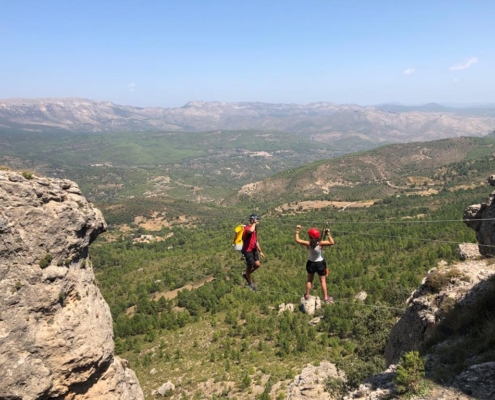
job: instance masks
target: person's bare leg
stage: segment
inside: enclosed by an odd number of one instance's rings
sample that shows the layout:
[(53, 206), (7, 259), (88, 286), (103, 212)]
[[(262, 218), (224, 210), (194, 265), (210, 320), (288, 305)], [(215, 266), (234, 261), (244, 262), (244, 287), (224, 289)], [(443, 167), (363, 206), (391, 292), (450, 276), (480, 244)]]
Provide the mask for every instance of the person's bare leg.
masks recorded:
[(250, 267), (249, 275), (250, 281), (252, 284), (251, 275), (251, 274), (255, 272), (256, 270), (260, 268), (260, 266), (261, 266), (259, 261), (256, 261), (255, 264)]
[(307, 299), (310, 295), (311, 288), (312, 286), (312, 282), (314, 278), (314, 273), (308, 273), (307, 277), (306, 288), (305, 296)]
[(260, 262), (258, 261), (256, 261), (254, 265), (250, 266), (247, 263), (246, 265), (246, 269), (244, 274), (247, 281), (249, 285), (253, 285), (252, 277), (252, 273), (257, 270), (260, 266)]
[(249, 285), (250, 284), (252, 283), (251, 276), (251, 268), (250, 266), (246, 264), (246, 267), (245, 274), (244, 274)]
[(320, 283), (323, 294), (323, 300), (326, 300), (328, 297), (327, 290), (326, 277), (324, 274), (323, 276), (319, 276)]

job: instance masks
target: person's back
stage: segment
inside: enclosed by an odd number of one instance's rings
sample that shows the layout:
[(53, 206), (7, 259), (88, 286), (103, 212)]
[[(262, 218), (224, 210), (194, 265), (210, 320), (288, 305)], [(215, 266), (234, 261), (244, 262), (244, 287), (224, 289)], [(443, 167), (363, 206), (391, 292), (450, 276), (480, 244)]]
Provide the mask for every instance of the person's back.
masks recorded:
[(308, 247), (308, 260), (314, 262), (324, 261), (323, 260), (323, 255), (322, 248), (319, 244), (319, 242), (317, 242), (314, 248), (313, 246), (312, 248), (311, 243)]
[(257, 248), (257, 233), (256, 229), (252, 231), (250, 231), (250, 225), (246, 225), (244, 228), (242, 238), (243, 243), (242, 250), (244, 252), (251, 252)]

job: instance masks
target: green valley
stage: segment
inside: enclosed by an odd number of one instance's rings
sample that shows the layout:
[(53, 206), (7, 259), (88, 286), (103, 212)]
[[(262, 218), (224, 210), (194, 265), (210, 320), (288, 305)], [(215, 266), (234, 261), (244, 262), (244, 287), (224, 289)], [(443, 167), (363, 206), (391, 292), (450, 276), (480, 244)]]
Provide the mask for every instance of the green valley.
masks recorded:
[[(285, 399), (287, 385), (306, 364), (329, 360), (347, 374), (347, 388), (356, 387), (363, 379), (385, 368), (383, 352), (390, 329), (404, 309), (405, 301), (428, 271), (441, 260), (456, 262), (459, 242), (475, 242), (474, 233), (462, 223), (462, 213), (468, 205), (485, 200), (488, 190), (485, 180), (494, 169), (493, 138), (459, 138), (431, 142), (387, 145), (373, 150), (336, 157), (338, 150), (324, 149), (293, 135), (270, 132), (228, 132), (196, 133), (119, 133), (91, 135), (32, 137), (2, 136), (1, 162), (11, 168), (30, 169), (53, 176), (74, 179), (103, 212), (110, 228), (89, 248), (99, 287), (113, 314), (116, 353), (126, 358), (137, 375), (147, 399), (155, 399), (156, 390), (168, 380), (176, 386), (169, 397), (176, 399)], [(294, 242), (294, 227), (300, 224), (305, 229), (329, 227), (337, 244), (324, 253), (330, 269), (327, 286), (336, 303), (322, 306), (313, 317), (297, 311), (304, 289), (306, 251)], [(235, 227), (254, 211), (261, 215), (260, 240), (266, 256), (254, 277), (258, 291), (249, 291), (242, 280), (243, 265), (239, 253), (230, 249)], [(279, 305), (292, 303), (296, 311), (279, 312)], [(322, 296), (316, 283), (311, 294)], [(365, 292), (364, 302), (355, 295)], [(261, 182), (246, 192), (254, 181)]]

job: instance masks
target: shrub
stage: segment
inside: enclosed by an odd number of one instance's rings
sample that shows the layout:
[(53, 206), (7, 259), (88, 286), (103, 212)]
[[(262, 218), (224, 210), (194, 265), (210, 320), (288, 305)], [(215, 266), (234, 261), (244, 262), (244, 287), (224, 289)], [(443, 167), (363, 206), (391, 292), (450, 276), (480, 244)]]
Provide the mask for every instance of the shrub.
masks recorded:
[(22, 173), (21, 173), (24, 178), (29, 180), (33, 179), (33, 174), (31, 172), (27, 171), (22, 171)]
[(59, 302), (62, 306), (63, 307), (65, 306), (66, 294), (64, 291), (61, 291), (59, 294)]
[(241, 385), (240, 386), (243, 390), (247, 389), (251, 384), (251, 380), (250, 376), (246, 373), (243, 377), (241, 381)]
[(403, 355), (403, 356), (397, 368), (396, 376), (394, 382), (399, 393), (420, 394), (424, 390), (426, 386), (424, 378), (425, 378), (425, 363), (424, 359), (420, 357), (419, 352), (415, 351), (411, 351)]
[(39, 267), (43, 269), (49, 266), (53, 258), (48, 252), (39, 262)]
[(346, 383), (341, 379), (333, 377), (329, 377), (325, 382), (325, 391), (329, 393), (336, 398), (342, 398), (347, 392), (347, 388), (348, 390)]

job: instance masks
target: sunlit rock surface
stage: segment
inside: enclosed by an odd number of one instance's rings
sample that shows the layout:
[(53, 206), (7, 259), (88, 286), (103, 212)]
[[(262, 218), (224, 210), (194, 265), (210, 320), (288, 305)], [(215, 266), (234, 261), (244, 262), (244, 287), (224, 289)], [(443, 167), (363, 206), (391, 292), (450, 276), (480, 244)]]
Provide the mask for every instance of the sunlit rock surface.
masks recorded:
[(127, 368), (127, 362), (115, 356), (111, 314), (96, 285), (91, 262), (88, 257), (88, 246), (107, 226), (99, 210), (88, 203), (75, 183), (67, 180), (40, 178), (28, 173), (0, 170), (0, 398), (25, 400), (34, 399), (145, 399), (133, 370)]

